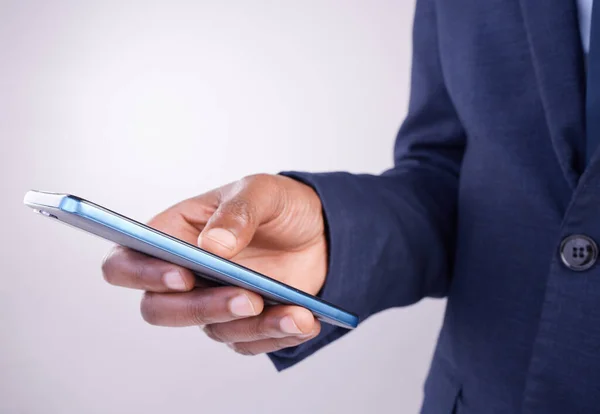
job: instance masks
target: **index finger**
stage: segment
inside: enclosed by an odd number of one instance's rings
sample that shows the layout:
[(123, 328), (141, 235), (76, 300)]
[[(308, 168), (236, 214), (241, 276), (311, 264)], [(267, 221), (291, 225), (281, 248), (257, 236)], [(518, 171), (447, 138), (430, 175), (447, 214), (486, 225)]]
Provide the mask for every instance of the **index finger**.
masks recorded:
[(192, 290), (196, 286), (202, 285), (190, 270), (143, 254), (122, 246), (117, 246), (111, 249), (103, 261), (102, 268), (103, 277), (109, 283), (113, 285), (155, 292), (179, 292)]

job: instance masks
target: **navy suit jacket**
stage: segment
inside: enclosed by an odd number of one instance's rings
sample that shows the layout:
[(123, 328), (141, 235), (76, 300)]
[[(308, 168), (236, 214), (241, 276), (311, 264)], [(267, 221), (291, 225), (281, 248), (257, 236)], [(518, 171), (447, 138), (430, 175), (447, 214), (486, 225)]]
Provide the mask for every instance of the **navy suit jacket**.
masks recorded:
[[(394, 167), (379, 176), (341, 173), (286, 173), (313, 186), (322, 199), (327, 223), (330, 251), (329, 274), (321, 295), (326, 300), (359, 313), (362, 320), (384, 309), (412, 304), (424, 297), (448, 297), (445, 318), (426, 384), (423, 414), (515, 413), (562, 414), (600, 412), (600, 265), (580, 273), (568, 269), (559, 258), (561, 239), (572, 234), (585, 234), (600, 242), (600, 161), (598, 152), (584, 172), (583, 166), (585, 141), (585, 73), (574, 0), (417, 0), (413, 37), (413, 63), (409, 112), (396, 141)], [(324, 324), (321, 334), (313, 341), (269, 355), (279, 369), (289, 367), (347, 332)]]

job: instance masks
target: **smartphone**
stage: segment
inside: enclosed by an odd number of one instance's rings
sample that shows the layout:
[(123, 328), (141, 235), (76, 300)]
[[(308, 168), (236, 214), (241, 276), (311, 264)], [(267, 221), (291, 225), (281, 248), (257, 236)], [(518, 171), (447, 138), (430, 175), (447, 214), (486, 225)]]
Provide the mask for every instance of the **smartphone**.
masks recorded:
[(268, 304), (283, 304), (300, 306), (309, 310), (321, 321), (348, 329), (356, 328), (359, 318), (354, 314), (297, 289), (213, 254), (86, 200), (73, 195), (35, 191), (30, 191), (25, 194), (24, 203), (43, 216), (65, 223), (121, 245), (154, 257), (189, 269), (198, 277), (210, 280), (219, 284), (237, 286), (260, 294)]

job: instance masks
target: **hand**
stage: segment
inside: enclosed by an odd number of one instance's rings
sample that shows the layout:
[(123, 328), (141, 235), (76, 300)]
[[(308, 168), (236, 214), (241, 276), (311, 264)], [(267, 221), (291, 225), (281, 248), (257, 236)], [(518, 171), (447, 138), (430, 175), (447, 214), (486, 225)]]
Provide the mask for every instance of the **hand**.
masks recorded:
[[(152, 219), (149, 226), (278, 280), (311, 294), (316, 294), (323, 286), (327, 269), (327, 247), (320, 199), (312, 188), (288, 177), (262, 174), (251, 176), (175, 205)], [(279, 305), (266, 307), (258, 294), (236, 287), (212, 287), (209, 283), (196, 280), (189, 270), (173, 265), (120, 246), (112, 249), (103, 262), (102, 269), (105, 280), (114, 285), (145, 290), (141, 305), (142, 317), (151, 324), (165, 326), (185, 326), (200, 325), (211, 339), (225, 343), (240, 354), (253, 355), (295, 346), (316, 336), (320, 330), (320, 324), (309, 311), (301, 307)]]

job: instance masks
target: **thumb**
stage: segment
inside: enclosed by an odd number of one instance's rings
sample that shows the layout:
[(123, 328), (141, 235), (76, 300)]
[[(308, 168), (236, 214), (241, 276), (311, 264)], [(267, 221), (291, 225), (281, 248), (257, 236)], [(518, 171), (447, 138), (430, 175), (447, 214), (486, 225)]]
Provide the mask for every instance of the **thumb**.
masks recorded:
[(277, 214), (280, 201), (277, 196), (280, 192), (274, 186), (272, 177), (266, 176), (252, 176), (244, 179), (233, 185), (222, 195), (221, 202), (200, 234), (198, 240), (199, 247), (212, 253), (228, 259), (236, 255), (250, 243), (259, 225), (272, 220)]

